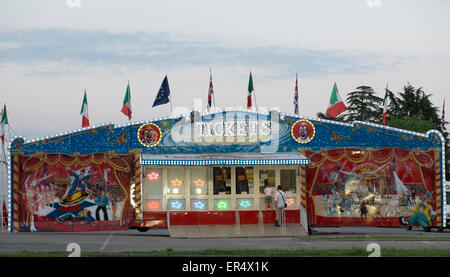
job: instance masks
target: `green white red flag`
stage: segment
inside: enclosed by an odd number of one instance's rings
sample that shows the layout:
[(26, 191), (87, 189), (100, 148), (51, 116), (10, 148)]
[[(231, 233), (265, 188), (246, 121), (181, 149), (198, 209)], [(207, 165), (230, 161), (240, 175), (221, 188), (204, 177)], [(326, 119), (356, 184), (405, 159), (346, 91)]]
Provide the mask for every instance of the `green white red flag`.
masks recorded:
[(0, 131), (0, 135), (2, 143), (3, 144), (4, 144), (5, 134), (5, 127), (8, 123), (8, 119), (7, 115), (6, 104), (5, 104), (3, 109), (2, 114), (0, 125), (1, 125)]
[(87, 127), (89, 127), (90, 123), (89, 124), (88, 107), (86, 92), (86, 89), (85, 91), (82, 106), (80, 114), (82, 115), (82, 128)]
[(330, 116), (334, 118), (336, 117), (347, 109), (339, 94), (336, 84), (335, 82), (333, 88), (331, 95), (328, 105), (327, 112)]
[(132, 116), (131, 102), (131, 98), (130, 87), (129, 83), (128, 83), (125, 96), (124, 99), (122, 108), (121, 112), (125, 115), (128, 116), (128, 119), (131, 120)]
[(252, 74), (250, 72), (248, 88), (247, 105), (247, 109), (251, 110), (252, 108), (252, 92), (254, 91), (253, 82)]

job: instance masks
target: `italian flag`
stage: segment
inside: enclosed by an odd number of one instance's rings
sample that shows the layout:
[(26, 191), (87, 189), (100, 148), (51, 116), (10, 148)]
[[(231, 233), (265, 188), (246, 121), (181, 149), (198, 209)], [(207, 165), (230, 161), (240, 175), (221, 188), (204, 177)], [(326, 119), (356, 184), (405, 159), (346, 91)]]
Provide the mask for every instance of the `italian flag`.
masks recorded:
[(386, 122), (387, 110), (389, 103), (388, 90), (386, 87), (386, 90), (384, 98), (384, 104), (382, 120), (383, 120), (383, 125), (386, 125)]
[(247, 105), (247, 109), (251, 110), (252, 106), (252, 91), (254, 91), (253, 82), (252, 76), (250, 72), (250, 74), (248, 88)]
[(130, 87), (129, 83), (128, 83), (125, 96), (124, 98), (123, 105), (121, 111), (124, 115), (128, 116), (128, 118), (130, 121), (132, 116), (131, 101)]
[(7, 113), (6, 106), (5, 104), (2, 112), (2, 116), (0, 124), (1, 126), (0, 135), (2, 142), (2, 144), (4, 144), (5, 134), (5, 127), (8, 123)]
[(87, 127), (89, 127), (90, 123), (89, 125), (88, 107), (86, 92), (86, 90), (85, 89), (84, 97), (80, 114), (82, 115), (82, 128)]
[(328, 105), (327, 112), (330, 116), (334, 118), (336, 117), (347, 109), (339, 94), (336, 84), (335, 82), (333, 88), (331, 95)]

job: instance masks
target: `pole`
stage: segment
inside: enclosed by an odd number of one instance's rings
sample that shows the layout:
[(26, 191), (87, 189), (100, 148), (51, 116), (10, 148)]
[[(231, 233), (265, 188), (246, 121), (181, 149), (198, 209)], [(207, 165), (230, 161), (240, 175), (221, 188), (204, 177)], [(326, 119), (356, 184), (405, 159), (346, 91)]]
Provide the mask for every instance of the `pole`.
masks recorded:
[(296, 90), (295, 92), (297, 96), (296, 103), (296, 115), (299, 116), (299, 107), (298, 109), (299, 103), (298, 87), (298, 75), (296, 71)]
[[(5, 200), (5, 192), (4, 194), (5, 188), (5, 176), (7, 173), (7, 162), (5, 148), (5, 144), (3, 143), (2, 142), (3, 161), (1, 161), (2, 165), (0, 166), (2, 167), (1, 174), (1, 201), (2, 199), (1, 206), (1, 216), (2, 220), (1, 221), (1, 230), (3, 233), (5, 226), (3, 226), (3, 222), (5, 219), (3, 213), (3, 205), (6, 205)], [(6, 140), (6, 129), (5, 131), (5, 142)], [(8, 225), (8, 218), (6, 218), (6, 222)]]
[[(173, 114), (172, 100), (170, 95), (171, 94), (168, 95), (171, 111), (171, 117)], [(170, 88), (168, 82), (167, 74), (166, 73), (167, 83), (170, 91)]]
[[(6, 130), (6, 128), (4, 128), (4, 140), (2, 143), (2, 153), (3, 151), (2, 159), (4, 159), (0, 161), (1, 165), (1, 178), (0, 182), (1, 184), (0, 188), (1, 200), (0, 204), (1, 216), (1, 232), (3, 232), (5, 227), (3, 224), (4, 220), (5, 220), (3, 212), (3, 205), (7, 204), (3, 201), (5, 201), (5, 177), (7, 173), (7, 164), (5, 148), (5, 141), (7, 141)], [(3, 118), (3, 113), (6, 113), (5, 109), (4, 108), (2, 113), (1, 114)], [(6, 108), (6, 103), (5, 106)]]
[[(213, 97), (214, 111), (216, 106), (215, 101), (215, 93), (213, 89)], [(210, 71), (211, 81), (212, 83), (212, 75), (211, 68), (210, 66)]]
[[(1, 210), (1, 232), (5, 231), (4, 230), (3, 222), (4, 220), (3, 210), (4, 196), (4, 172), (5, 174), (3, 167), (4, 169), (3, 165), (4, 161), (2, 159), (1, 164), (1, 187), (0, 185), (1, 192), (0, 190), (1, 196), (0, 208)], [(4, 154), (4, 145), (2, 145), (2, 150)]]
[[(252, 82), (253, 88), (253, 92), (255, 104), (256, 114), (258, 111), (256, 97), (256, 93), (254, 89), (254, 84), (253, 83), (255, 82)], [(251, 75), (251, 72), (250, 73)]]
[(171, 110), (171, 117), (173, 114), (172, 100), (170, 96), (170, 94), (168, 97), (169, 97), (170, 108)]
[(131, 116), (129, 118), (129, 125), (131, 126), (132, 108), (131, 97), (131, 88), (129, 84), (129, 79), (128, 81), (128, 85), (130, 93), (129, 104), (130, 104), (130, 108)]
[(256, 94), (255, 91), (253, 91), (254, 95), (255, 103), (255, 107), (257, 113), (258, 111), (256, 98)]

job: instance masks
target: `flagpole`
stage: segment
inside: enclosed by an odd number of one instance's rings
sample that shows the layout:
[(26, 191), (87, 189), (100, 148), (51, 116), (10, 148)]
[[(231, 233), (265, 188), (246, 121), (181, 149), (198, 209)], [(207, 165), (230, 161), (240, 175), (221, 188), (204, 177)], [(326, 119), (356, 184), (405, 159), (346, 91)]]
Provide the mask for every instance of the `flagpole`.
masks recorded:
[(444, 99), (442, 109), (441, 124), (441, 132), (443, 133), (447, 130), (445, 126), (446, 121), (445, 120), (445, 97)]
[[(128, 81), (128, 86), (130, 89), (130, 100), (129, 98), (130, 105), (129, 103), (130, 107), (130, 112), (132, 112), (131, 103), (131, 88), (129, 84), (129, 79)], [(131, 127), (131, 115), (129, 118), (129, 124)]]
[(296, 71), (296, 89), (295, 94), (297, 95), (296, 104), (295, 111), (296, 109), (296, 115), (299, 116), (299, 111), (298, 104), (299, 100), (298, 89), (298, 74)]
[[(7, 174), (7, 163), (5, 149), (5, 145), (3, 142), (2, 148), (3, 154), (2, 169), (2, 173), (1, 175), (2, 177), (1, 184), (2, 182), (1, 191), (2, 198), (1, 196), (2, 201), (1, 206), (1, 219), (2, 217), (1, 226), (2, 224), (1, 231), (3, 232), (5, 228), (5, 226), (3, 226), (3, 221), (5, 220), (4, 215), (3, 206), (5, 205), (6, 207), (5, 198), (5, 193), (4, 195), (5, 186), (4, 182), (5, 178), (5, 174)], [(6, 218), (6, 228), (8, 228), (8, 218)], [(5, 141), (6, 139), (6, 134), (5, 136)], [(6, 171), (5, 169), (6, 167)]]
[[(4, 216), (4, 212), (3, 208), (5, 204), (6, 207), (5, 198), (5, 192), (4, 194), (6, 184), (5, 183), (5, 177), (7, 173), (7, 161), (5, 147), (5, 143), (7, 139), (6, 132), (6, 128), (3, 128), (3, 132), (4, 140), (2, 143), (3, 161), (1, 161), (1, 190), (1, 201), (2, 199), (1, 206), (1, 217), (2, 219), (0, 225), (1, 223), (1, 231), (3, 232), (5, 228), (5, 226), (3, 226), (3, 221), (5, 220)], [(6, 113), (6, 108), (3, 108), (2, 117), (3, 119), (3, 113)], [(8, 218), (6, 218), (6, 228), (8, 228)], [(6, 104), (4, 104), (4, 107), (6, 107)]]
[(255, 98), (254, 96), (255, 102), (255, 107), (257, 113), (258, 111), (257, 104), (255, 90), (253, 91)]
[[(168, 95), (171, 111), (171, 117), (173, 113), (172, 100), (170, 94)], [(168, 85), (168, 80), (167, 73), (166, 74), (167, 83)]]
[[(215, 101), (215, 94), (213, 91), (213, 97), (214, 111), (216, 106)], [(210, 66), (210, 70), (211, 82), (212, 80), (212, 73), (211, 68)]]
[[(253, 81), (253, 77), (252, 79), (253, 92), (254, 96), (255, 106), (256, 114), (258, 111), (256, 97), (256, 93), (254, 89)], [(251, 75), (251, 70), (250, 73)]]

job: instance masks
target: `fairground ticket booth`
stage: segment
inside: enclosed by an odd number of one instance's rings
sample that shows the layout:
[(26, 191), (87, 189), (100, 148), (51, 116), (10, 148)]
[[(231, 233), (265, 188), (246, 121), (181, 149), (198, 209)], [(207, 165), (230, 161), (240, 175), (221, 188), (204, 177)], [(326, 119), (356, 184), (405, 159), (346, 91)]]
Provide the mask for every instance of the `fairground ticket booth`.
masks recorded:
[(274, 205), (265, 195), (280, 185), (286, 194), (285, 224), (300, 224), (306, 231), (309, 227), (332, 226), (401, 226), (408, 223), (421, 224), (427, 219), (428, 227), (445, 227), (445, 195), (443, 188), (444, 167), (443, 158), (443, 139), (440, 133), (434, 130), (421, 134), (363, 122), (350, 124), (285, 114), (274, 111), (265, 114), (239, 110), (230, 110), (221, 112), (202, 114), (195, 112), (183, 116), (117, 126), (110, 124), (88, 128), (31, 141), (16, 137), (10, 148), (10, 231), (79, 231), (163, 228), (180, 225), (233, 225), (239, 220), (239, 224), (273, 224), (275, 219)]

